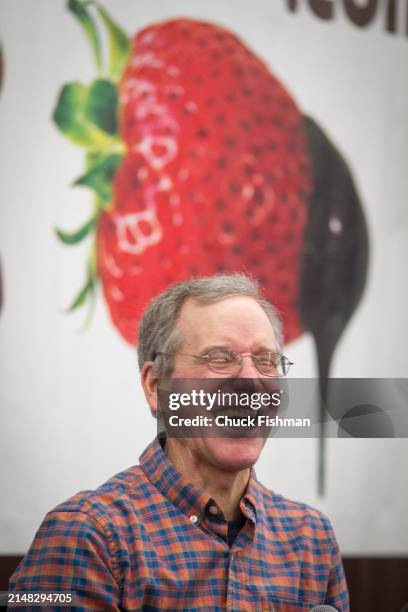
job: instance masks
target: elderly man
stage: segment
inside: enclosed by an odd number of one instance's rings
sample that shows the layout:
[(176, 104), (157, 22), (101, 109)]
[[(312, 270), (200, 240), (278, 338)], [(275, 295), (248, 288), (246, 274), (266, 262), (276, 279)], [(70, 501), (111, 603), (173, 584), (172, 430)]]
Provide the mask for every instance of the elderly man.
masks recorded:
[[(11, 591), (48, 591), (72, 593), (72, 608), (78, 610), (116, 610), (253, 611), (271, 610), (288, 612), (312, 609), (316, 605), (326, 603), (343, 612), (348, 611), (348, 595), (337, 543), (329, 519), (305, 504), (291, 501), (268, 490), (258, 482), (252, 468), (261, 453), (266, 439), (255, 437), (156, 438), (140, 456), (140, 464), (122, 472), (94, 491), (81, 492), (49, 513), (40, 528), (29, 551), (11, 579)], [(153, 413), (158, 411), (158, 381), (164, 377), (187, 379), (212, 377), (218, 372), (233, 372), (235, 377), (254, 378), (286, 374), (288, 360), (280, 354), (281, 332), (279, 319), (273, 306), (261, 298), (256, 282), (237, 274), (194, 279), (174, 285), (153, 300), (145, 312), (140, 326), (138, 351), (142, 382), (146, 397)]]

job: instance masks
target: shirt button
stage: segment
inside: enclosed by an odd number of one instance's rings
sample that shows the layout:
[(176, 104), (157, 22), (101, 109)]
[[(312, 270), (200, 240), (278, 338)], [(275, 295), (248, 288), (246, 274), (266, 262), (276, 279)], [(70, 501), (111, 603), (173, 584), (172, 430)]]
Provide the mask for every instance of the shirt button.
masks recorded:
[(212, 506), (209, 507), (209, 510), (210, 514), (215, 515), (213, 516), (218, 515), (218, 511), (217, 507), (212, 505)]
[(198, 518), (196, 515), (191, 515), (190, 518), (190, 520), (193, 524), (197, 522)]

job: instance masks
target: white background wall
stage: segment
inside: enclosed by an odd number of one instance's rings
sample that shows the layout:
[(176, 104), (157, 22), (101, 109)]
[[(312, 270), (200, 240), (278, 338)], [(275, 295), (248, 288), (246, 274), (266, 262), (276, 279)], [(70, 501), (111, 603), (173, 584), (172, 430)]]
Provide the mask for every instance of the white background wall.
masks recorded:
[[(78, 490), (97, 486), (114, 473), (136, 463), (139, 455), (156, 432), (140, 390), (135, 352), (121, 340), (110, 323), (101, 297), (90, 329), (80, 334), (83, 313), (68, 317), (63, 311), (82, 281), (85, 246), (64, 248), (53, 235), (52, 227), (76, 228), (87, 216), (92, 200), (86, 191), (70, 190), (69, 184), (82, 170), (82, 153), (62, 137), (49, 119), (60, 87), (69, 80), (90, 81), (95, 75), (87, 44), (77, 23), (64, 9), (63, 0), (1, 0), (1, 34), (5, 56), (5, 77), (1, 99), (1, 150), (0, 251), (6, 300), (0, 318), (0, 399), (1, 405), (0, 449), (0, 554), (25, 552), (45, 512)], [(297, 14), (290, 14), (283, 0), (123, 0), (103, 3), (130, 33), (153, 21), (167, 17), (190, 16), (216, 21), (236, 32), (263, 57), (296, 98), (303, 112), (312, 115), (326, 130), (350, 162), (364, 202), (369, 225), (372, 248), (368, 286), (361, 305), (340, 344), (334, 362), (333, 377), (408, 377), (408, 340), (406, 263), (408, 259), (407, 154), (408, 36), (384, 33), (384, 4), (369, 28), (357, 29), (344, 15), (341, 2), (336, 2), (336, 19), (326, 23), (313, 16), (303, 1)], [(407, 440), (328, 440), (327, 495), (322, 499), (317, 496), (317, 440), (285, 440), (270, 440), (257, 467), (258, 476), (267, 486), (290, 497), (312, 503), (332, 518), (344, 554), (408, 554)], [(285, 350), (296, 363), (296, 376), (316, 376), (312, 339), (305, 336)]]

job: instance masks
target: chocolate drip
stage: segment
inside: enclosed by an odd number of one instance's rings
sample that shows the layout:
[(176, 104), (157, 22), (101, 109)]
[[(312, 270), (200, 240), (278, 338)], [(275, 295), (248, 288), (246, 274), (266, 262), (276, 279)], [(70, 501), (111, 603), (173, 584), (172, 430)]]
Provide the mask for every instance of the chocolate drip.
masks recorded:
[(310, 200), (300, 281), (299, 311), (304, 328), (313, 335), (316, 349), (320, 390), (320, 418), (321, 426), (319, 448), (319, 472), (318, 481), (319, 493), (324, 493), (325, 423), (331, 361), (338, 342), (357, 306), (363, 293), (367, 276), (369, 253), (369, 243), (367, 227), (361, 203), (351, 172), (342, 156), (323, 131), (310, 117), (304, 117), (309, 144), (313, 190)]

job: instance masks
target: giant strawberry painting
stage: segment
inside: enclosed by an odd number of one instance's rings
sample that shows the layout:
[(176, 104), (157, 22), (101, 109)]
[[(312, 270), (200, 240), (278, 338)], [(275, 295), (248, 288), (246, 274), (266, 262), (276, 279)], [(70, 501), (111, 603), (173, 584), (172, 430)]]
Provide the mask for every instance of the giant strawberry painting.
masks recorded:
[[(198, 275), (207, 275), (222, 271), (244, 271), (258, 278), (266, 294), (282, 313), (286, 343), (309, 331), (316, 340), (320, 374), (326, 380), (333, 351), (362, 294), (365, 282), (368, 254), (367, 231), (358, 195), (346, 163), (316, 123), (302, 114), (290, 94), (261, 59), (230, 31), (213, 23), (180, 18), (150, 25), (129, 38), (98, 2), (69, 0), (68, 8), (77, 17), (92, 46), (99, 74), (91, 84), (69, 83), (62, 88), (54, 113), (54, 120), (63, 133), (86, 151), (84, 173), (74, 182), (94, 191), (94, 213), (76, 233), (58, 232), (60, 239), (71, 245), (91, 236), (91, 253), (87, 263), (85, 283), (70, 307), (74, 310), (92, 300), (99, 280), (112, 322), (126, 341), (136, 345), (139, 317), (148, 301), (171, 283)], [(97, 20), (105, 30), (109, 44), (107, 67), (104, 63)]]

